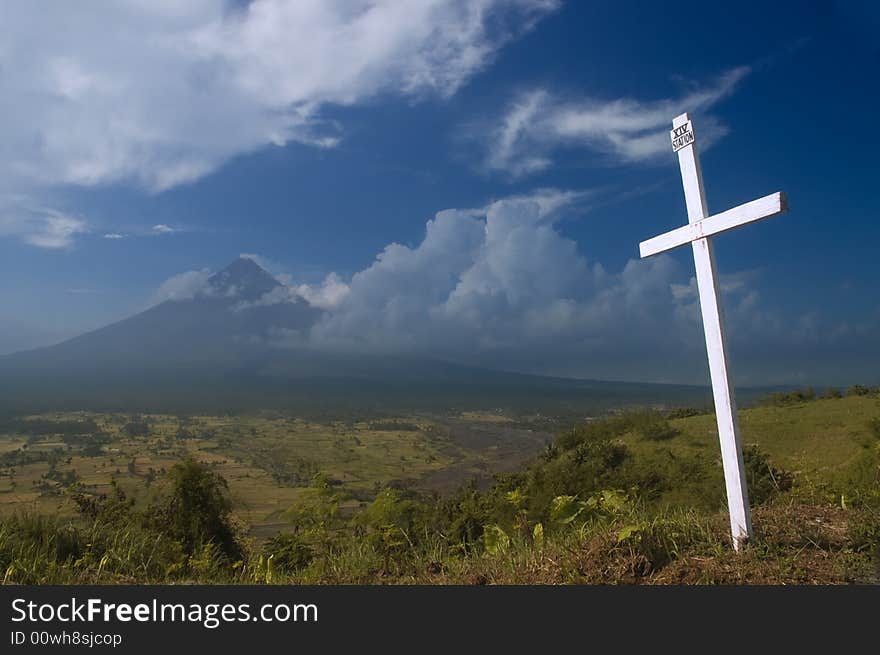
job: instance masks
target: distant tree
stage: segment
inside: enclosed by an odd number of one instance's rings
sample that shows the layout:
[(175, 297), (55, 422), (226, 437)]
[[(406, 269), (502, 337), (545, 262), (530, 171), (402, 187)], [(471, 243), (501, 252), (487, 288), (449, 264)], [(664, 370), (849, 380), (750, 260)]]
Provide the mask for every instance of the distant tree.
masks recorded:
[(138, 419), (127, 422), (123, 427), (123, 432), (128, 436), (132, 437), (147, 436), (149, 433), (149, 425), (147, 421), (142, 419)]
[(846, 396), (863, 396), (871, 394), (871, 389), (868, 387), (860, 384), (856, 384), (851, 386), (847, 389)]
[(811, 387), (804, 388), (786, 392), (778, 392), (773, 394), (770, 398), (770, 404), (777, 405), (789, 405), (812, 400), (816, 398), (815, 390)]

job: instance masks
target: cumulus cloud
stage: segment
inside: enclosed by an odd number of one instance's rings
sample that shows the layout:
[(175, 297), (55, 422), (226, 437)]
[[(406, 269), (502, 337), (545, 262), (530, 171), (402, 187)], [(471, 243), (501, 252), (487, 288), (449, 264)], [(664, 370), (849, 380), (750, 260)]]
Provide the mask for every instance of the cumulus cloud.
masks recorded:
[(335, 273), (329, 273), (320, 285), (298, 284), (293, 289), (296, 296), (304, 299), (312, 306), (322, 309), (333, 309), (339, 306), (348, 296), (351, 288)]
[[(479, 209), (441, 211), (427, 223), (424, 240), (414, 248), (394, 243), (385, 248), (370, 267), (353, 275), (343, 296), (311, 331), (313, 345), (374, 351), (413, 351), (504, 368), (556, 374), (610, 374), (615, 351), (630, 361), (649, 347), (668, 352), (670, 348), (699, 350), (699, 315), (685, 311), (693, 299), (673, 293), (673, 283), (686, 284), (687, 279), (668, 256), (629, 262), (620, 273), (610, 273), (600, 264), (588, 260), (574, 241), (560, 234), (558, 223), (565, 214), (591, 194), (544, 190), (533, 195), (503, 198)], [(681, 330), (668, 330), (669, 322), (680, 323)], [(624, 375), (618, 368), (612, 377)]]
[[(616, 271), (588, 258), (589, 242), (576, 243), (561, 232), (561, 221), (585, 214), (602, 193), (541, 189), (532, 194), (505, 197), (478, 208), (442, 210), (426, 223), (424, 238), (414, 247), (391, 242), (369, 266), (346, 279), (332, 272), (319, 284), (299, 284), (282, 275), (284, 282), (255, 300), (237, 300), (230, 288), (231, 310), (244, 311), (252, 307), (305, 302), (324, 311), (310, 329), (288, 330), (281, 324), (266, 331), (274, 345), (369, 353), (413, 353), (499, 369), (562, 376), (669, 382), (705, 383), (708, 375), (698, 294), (692, 269), (665, 255), (627, 262)], [(850, 324), (817, 310), (796, 314), (778, 311), (759, 294), (761, 269), (722, 272), (720, 279), (736, 379), (750, 384), (795, 383), (817, 379), (832, 383), (845, 371), (866, 371), (880, 353), (880, 311)], [(209, 271), (189, 271), (165, 281), (155, 297), (159, 300), (217, 296), (208, 284)]]
[(127, 236), (124, 234), (112, 232), (110, 233), (105, 233), (103, 236), (104, 239), (113, 240), (118, 240), (123, 239)]
[[(616, 272), (587, 257), (588, 243), (576, 243), (560, 231), (560, 222), (576, 210), (582, 215), (597, 194), (546, 189), (533, 194), (503, 198), (479, 208), (443, 210), (427, 223), (423, 240), (415, 246), (389, 243), (369, 266), (346, 281), (331, 275), (322, 286), (340, 292), (308, 334), (294, 334), (289, 345), (378, 353), (414, 353), (501, 369), (552, 375), (666, 382), (708, 382), (708, 372), (698, 296), (692, 269), (665, 255), (627, 262)], [(816, 312), (784, 315), (760, 298), (760, 270), (730, 271), (720, 277), (736, 379), (757, 385), (811, 379), (836, 380), (845, 360), (850, 370), (862, 370), (867, 352), (879, 355), (880, 314), (853, 326)], [(313, 288), (293, 285), (287, 295), (316, 302)]]
[(522, 94), (512, 102), (500, 120), (492, 121), (499, 126), (489, 132), (485, 165), (487, 169), (507, 172), (515, 176), (522, 176), (545, 169), (552, 164), (554, 151), (566, 147), (583, 147), (605, 156), (609, 161), (626, 163), (648, 161), (671, 152), (668, 134), (672, 117), (686, 111), (699, 115), (700, 145), (706, 149), (728, 132), (727, 128), (708, 112), (720, 101), (731, 94), (751, 70), (747, 67), (738, 67), (723, 73), (710, 83), (690, 91), (678, 97), (649, 101), (626, 98), (608, 100), (564, 98), (545, 89), (535, 89)]
[(395, 0), (255, 0), (246, 4), (224, 0), (199, 0), (185, 3), (126, 0), (88, 9), (76, 3), (55, 3), (50, 11), (29, 1), (5, 4), (0, 49), (0, 96), (16, 100), (5, 105), (1, 131), (0, 179), (34, 188), (67, 184), (90, 186), (126, 181), (157, 191), (202, 178), (233, 157), (272, 144), (298, 142), (317, 147), (333, 147), (345, 128), (324, 117), (327, 105), (351, 105), (384, 93), (416, 99), (427, 94), (449, 96), (489, 63), (499, 48), (558, 5), (557, 0), (442, 0), (402, 3)]

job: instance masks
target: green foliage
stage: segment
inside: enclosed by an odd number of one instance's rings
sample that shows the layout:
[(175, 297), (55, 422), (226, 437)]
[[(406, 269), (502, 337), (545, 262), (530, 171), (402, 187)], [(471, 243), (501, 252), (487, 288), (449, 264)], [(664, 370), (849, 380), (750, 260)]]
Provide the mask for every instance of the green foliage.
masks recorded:
[(510, 547), (511, 542), (510, 538), (504, 530), (499, 526), (495, 524), (491, 524), (484, 527), (483, 536), (485, 550), (488, 554), (496, 556), (507, 552)]
[(667, 420), (663, 420), (658, 418), (658, 419), (639, 426), (638, 431), (640, 438), (652, 441), (665, 441), (674, 438), (680, 434), (680, 430), (672, 426)]
[(844, 473), (839, 484), (842, 496), (849, 499), (849, 504), (857, 506), (874, 506), (880, 508), (880, 443), (874, 443), (863, 448)]
[(763, 504), (778, 494), (791, 489), (793, 482), (793, 476), (788, 472), (771, 464), (766, 454), (755, 443), (742, 449), (750, 500), (751, 504)]
[(368, 505), (358, 517), (358, 523), (367, 528), (367, 541), (379, 550), (386, 557), (414, 545), (414, 540), (418, 539), (418, 527), (425, 523), (427, 508), (415, 495), (388, 488), (380, 492), (372, 503)]
[(109, 525), (120, 525), (129, 522), (135, 500), (128, 498), (123, 490), (114, 481), (110, 484), (112, 489), (109, 496), (105, 494), (97, 495), (78, 492), (71, 494), (71, 498), (74, 502), (80, 514), (94, 521), (98, 520)]
[(243, 553), (231, 519), (232, 504), (228, 492), (228, 484), (223, 477), (211, 470), (209, 466), (191, 459), (187, 459), (173, 467), (169, 472), (171, 493), (153, 505), (149, 510), (148, 519), (154, 528), (170, 536), (181, 545), (186, 553), (193, 556), (210, 544), (232, 562), (241, 559)]
[(766, 455), (757, 444), (752, 444), (743, 448), (743, 462), (746, 472), (746, 480), (749, 490), (749, 501), (754, 505), (765, 503), (778, 494), (791, 489), (794, 479), (790, 472), (772, 465)]
[(22, 584), (66, 584), (123, 581), (158, 582), (176, 578), (186, 568), (186, 558), (178, 545), (163, 535), (142, 530), (138, 525), (107, 524), (97, 519), (83, 527), (57, 518), (25, 513), (8, 516), (0, 522), (0, 572), (4, 572), (4, 581)]
[(811, 386), (786, 392), (777, 392), (772, 394), (766, 402), (769, 404), (777, 406), (785, 406), (810, 401), (816, 398), (816, 392)]
[(49, 435), (56, 435), (69, 436), (95, 434), (101, 431), (93, 419), (60, 420), (28, 417), (29, 418), (6, 418), (0, 421), (0, 432), (42, 436)]
[(586, 504), (578, 501), (576, 495), (562, 495), (554, 498), (551, 502), (549, 513), (549, 518), (552, 525), (559, 526), (567, 525), (573, 522), (586, 508)]
[(864, 396), (869, 395), (873, 393), (877, 393), (876, 389), (864, 385), (858, 384), (854, 384), (847, 389), (846, 394), (848, 396)]
[(534, 525), (532, 532), (533, 540), (534, 545), (539, 549), (543, 547), (544, 543), (544, 528), (542, 523), (538, 523)]
[(267, 561), (272, 561), (274, 567), (285, 573), (294, 573), (303, 569), (313, 561), (315, 554), (311, 545), (299, 534), (288, 532), (281, 532), (268, 540), (262, 549)]
[(856, 512), (855, 516), (848, 526), (848, 537), (852, 548), (856, 551), (870, 554), (876, 567), (880, 572), (880, 502), (872, 506), (865, 507)]
[(124, 433), (130, 437), (144, 437), (148, 435), (150, 431), (149, 421), (142, 419), (134, 419), (125, 424), (122, 429)]
[(445, 527), (445, 533), (450, 544), (464, 552), (471, 550), (482, 539), (483, 525), (490, 520), (491, 508), (485, 495), (481, 494), (472, 486), (462, 488), (455, 496), (440, 503), (437, 514), (438, 522)]
[(670, 420), (688, 418), (694, 416), (704, 415), (705, 414), (710, 413), (710, 410), (691, 407), (684, 407), (682, 408), (676, 408), (671, 410), (666, 413), (666, 418)]
[[(287, 521), (291, 527), (261, 543), (243, 540), (236, 525), (225, 480), (210, 466), (189, 460), (157, 476), (150, 502), (136, 506), (118, 486), (99, 496), (80, 482), (69, 492), (81, 515), (73, 520), (22, 514), (0, 520), (0, 575), (9, 583), (189, 582), (283, 584), (405, 582), (501, 583), (740, 582), (809, 582), (872, 581), (873, 559), (880, 559), (880, 422), (873, 399), (849, 398), (834, 402), (817, 401), (810, 406), (767, 407), (757, 410), (780, 440), (761, 439), (762, 447), (748, 446), (743, 455), (755, 514), (756, 538), (744, 554), (733, 556), (729, 542), (722, 473), (711, 415), (674, 419), (657, 412), (628, 412), (589, 422), (564, 432), (544, 453), (517, 473), (497, 476), (487, 487), (472, 483), (445, 497), (419, 493), (401, 482), (354, 495), (327, 474), (316, 474), (296, 490), (296, 502), (285, 512), (272, 514), (271, 521)], [(775, 450), (793, 421), (828, 420), (816, 432), (821, 437), (855, 406), (858, 411), (838, 436), (850, 445), (826, 479), (833, 506), (803, 503), (801, 464), (796, 485), (783, 451)], [(62, 455), (44, 451), (56, 474), (66, 473)], [(743, 422), (746, 436), (756, 425), (747, 413)]]

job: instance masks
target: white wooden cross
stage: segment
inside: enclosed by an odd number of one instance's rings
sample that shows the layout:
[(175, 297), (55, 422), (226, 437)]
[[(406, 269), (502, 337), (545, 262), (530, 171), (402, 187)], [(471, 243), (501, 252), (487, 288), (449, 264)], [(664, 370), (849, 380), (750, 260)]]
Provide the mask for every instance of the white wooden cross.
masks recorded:
[(712, 242), (709, 237), (745, 224), (774, 216), (788, 210), (785, 194), (778, 192), (709, 217), (692, 121), (685, 112), (674, 119), (671, 134), (673, 150), (677, 152), (685, 195), (689, 224), (640, 243), (640, 253), (642, 258), (688, 243), (692, 244), (696, 273), (722, 456), (733, 543), (737, 550), (752, 537), (752, 526), (736, 408), (728, 363), (719, 285)]

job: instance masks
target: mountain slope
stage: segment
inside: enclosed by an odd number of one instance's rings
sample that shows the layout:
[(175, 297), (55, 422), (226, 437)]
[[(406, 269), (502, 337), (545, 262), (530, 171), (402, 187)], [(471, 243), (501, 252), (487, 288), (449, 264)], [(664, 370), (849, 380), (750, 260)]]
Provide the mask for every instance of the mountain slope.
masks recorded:
[(132, 317), (53, 346), (0, 357), (0, 410), (87, 409), (213, 411), (279, 407), (460, 407), (512, 406), (540, 408), (548, 403), (578, 408), (642, 402), (702, 403), (708, 397), (704, 388), (569, 380), (500, 372), (424, 358), (331, 352), (283, 346), (283, 335), (304, 334), (321, 316), (323, 311), (290, 294), (290, 290), (250, 259), (240, 258), (212, 277), (193, 298), (165, 301)]

